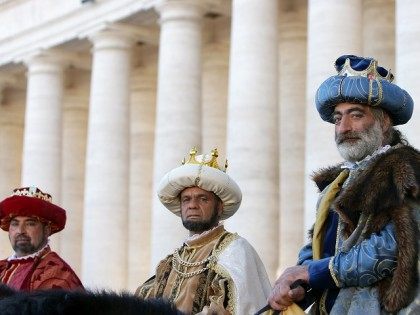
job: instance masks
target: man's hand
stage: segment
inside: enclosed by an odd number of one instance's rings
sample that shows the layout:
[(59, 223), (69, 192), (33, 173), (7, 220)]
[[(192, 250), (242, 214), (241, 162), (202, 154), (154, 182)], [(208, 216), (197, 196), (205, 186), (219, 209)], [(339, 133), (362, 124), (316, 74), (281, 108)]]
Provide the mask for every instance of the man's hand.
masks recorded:
[(276, 310), (283, 311), (294, 302), (300, 301), (304, 298), (305, 294), (305, 290), (300, 286), (294, 289), (289, 288), (293, 282), (300, 279), (307, 283), (309, 282), (309, 276), (308, 271), (306, 266), (295, 266), (286, 269), (283, 273), (277, 280), (274, 285), (274, 287), (268, 299), (268, 302), (272, 308)]

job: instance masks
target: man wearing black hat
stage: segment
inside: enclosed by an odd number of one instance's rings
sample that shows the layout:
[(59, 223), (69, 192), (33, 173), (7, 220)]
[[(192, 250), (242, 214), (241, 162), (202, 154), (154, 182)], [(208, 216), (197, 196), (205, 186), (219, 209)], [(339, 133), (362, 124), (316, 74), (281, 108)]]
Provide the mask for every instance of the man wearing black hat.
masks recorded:
[[(287, 269), (278, 279), (269, 299), (272, 309), (284, 310), (296, 302), (304, 308), (315, 302), (310, 311), (318, 314), (384, 314), (400, 312), (406, 314), (419, 314), (418, 298), (418, 268), (420, 189), (420, 155), (393, 126), (407, 123), (411, 117), (413, 109), (413, 101), (408, 93), (393, 83), (393, 74), (378, 65), (376, 59), (345, 55), (337, 59), (335, 66), (338, 74), (329, 78), (322, 83), (316, 94), (316, 107), (322, 119), (335, 125), (335, 139), (338, 150), (345, 162), (322, 170), (314, 174), (313, 178), (321, 192), (317, 207), (317, 216), (311, 235), (312, 241), (299, 252), (298, 265)], [(289, 287), (298, 280), (303, 284), (294, 289)]]
[(32, 291), (39, 289), (70, 289), (83, 288), (82, 283), (69, 265), (56, 253), (51, 251), (47, 238), (52, 234), (60, 231), (64, 228), (66, 220), (65, 210), (58, 206), (53, 204), (51, 196), (34, 187), (15, 188), (12, 196), (7, 198), (0, 203), (0, 227), (9, 233), (9, 237), (14, 253), (6, 259), (0, 261), (0, 282), (5, 284), (16, 290)]

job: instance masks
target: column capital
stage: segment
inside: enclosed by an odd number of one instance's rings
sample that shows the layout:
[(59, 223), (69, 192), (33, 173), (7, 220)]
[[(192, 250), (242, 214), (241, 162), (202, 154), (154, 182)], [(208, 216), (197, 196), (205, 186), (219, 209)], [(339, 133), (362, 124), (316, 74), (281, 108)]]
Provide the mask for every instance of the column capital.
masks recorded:
[(164, 0), (155, 5), (155, 9), (159, 12), (160, 16), (160, 23), (177, 20), (200, 20), (209, 6), (211, 2), (210, 0), (199, 1), (193, 0)]
[(148, 28), (120, 23), (110, 23), (104, 22), (84, 32), (79, 34), (78, 38), (87, 38), (95, 45), (95, 49), (108, 47), (121, 48), (123, 49), (131, 47), (136, 41), (140, 40), (147, 43), (158, 44), (159, 32), (157, 28), (149, 27)]
[(59, 72), (63, 70), (70, 62), (64, 58), (57, 51), (40, 49), (31, 53), (24, 57), (22, 61), (28, 68), (31, 73), (40, 72)]
[(25, 54), (14, 60), (15, 63), (22, 63), (26, 66), (31, 66), (42, 63), (47, 64), (54, 64), (59, 65), (64, 68), (71, 65), (77, 68), (86, 70), (90, 70), (91, 58), (90, 54), (79, 52), (73, 52), (59, 48), (51, 48), (47, 49), (43, 48), (39, 48)]

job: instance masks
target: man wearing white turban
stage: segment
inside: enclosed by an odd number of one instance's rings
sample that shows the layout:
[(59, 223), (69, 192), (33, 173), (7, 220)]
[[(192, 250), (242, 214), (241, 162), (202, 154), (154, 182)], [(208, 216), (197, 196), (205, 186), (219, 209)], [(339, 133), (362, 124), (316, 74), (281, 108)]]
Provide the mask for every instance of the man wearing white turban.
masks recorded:
[(243, 238), (236, 234), (226, 231), (220, 221), (229, 218), (238, 210), (242, 197), (241, 190), (232, 178), (217, 163), (217, 149), (206, 155), (198, 155), (196, 150), (192, 148), (188, 161), (167, 173), (160, 182), (158, 188), (158, 196), (163, 205), (172, 212), (181, 217), (184, 226), (190, 234), (181, 246), (159, 263), (154, 276), (138, 288), (136, 294), (143, 298), (166, 298), (175, 303), (180, 310), (190, 314), (253, 314), (260, 306), (265, 304), (271, 288), (264, 266), (254, 248)]

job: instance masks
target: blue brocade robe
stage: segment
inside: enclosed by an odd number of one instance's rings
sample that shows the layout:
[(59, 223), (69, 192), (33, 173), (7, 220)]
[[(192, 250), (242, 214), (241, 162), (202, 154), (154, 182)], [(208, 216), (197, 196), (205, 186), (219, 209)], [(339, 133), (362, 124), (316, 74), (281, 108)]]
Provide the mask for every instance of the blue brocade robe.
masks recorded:
[[(395, 156), (401, 159), (400, 146), (369, 158), (353, 166), (340, 194), (333, 203), (330, 209), (326, 223), (322, 259), (313, 260), (312, 243), (303, 247), (299, 254), (298, 264), (307, 265), (310, 278), (309, 282), (317, 303), (311, 309), (311, 313), (332, 314), (390, 314), (397, 311), (401, 314), (420, 314), (419, 298), (413, 298), (419, 296), (417, 263), (419, 244), (419, 208), (418, 190), (414, 189), (414, 195), (410, 195), (410, 190), (401, 198), (400, 203), (395, 207), (396, 211), (385, 214), (368, 210), (372, 204), (364, 200), (374, 200), (377, 193), (386, 202), (387, 197), (395, 199), (395, 196), (381, 194), (382, 187), (374, 187), (364, 179), (368, 178), (373, 182), (382, 178), (375, 178), (376, 174), (382, 175), (391, 182), (390, 172)], [(358, 201), (352, 200), (350, 204), (354, 207), (361, 207), (352, 212), (345, 209), (349, 205), (346, 194), (352, 194), (361, 197)], [(419, 162), (419, 153), (413, 149), (402, 146), (402, 150), (409, 150), (415, 162)], [(402, 183), (408, 187), (412, 184), (418, 188), (419, 166), (414, 162), (414, 172), (417, 176), (417, 183)], [(407, 219), (408, 225), (401, 224), (399, 216)], [(383, 186), (387, 189), (394, 184), (384, 181)], [(400, 164), (391, 170), (398, 175)], [(324, 186), (320, 198), (321, 199), (328, 186)], [(402, 261), (398, 270), (398, 261)], [(408, 279), (403, 278), (406, 273)], [(388, 292), (383, 288), (389, 288)]]

